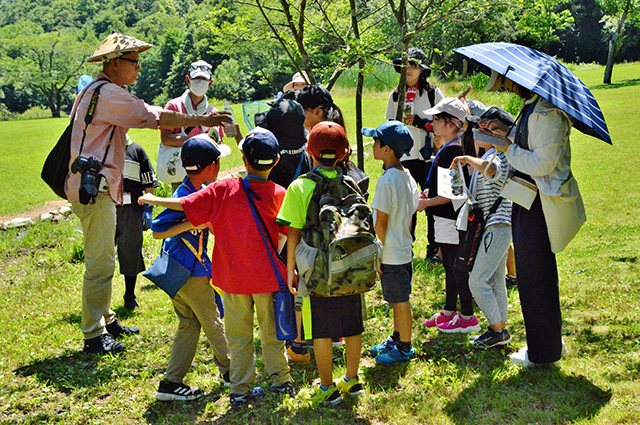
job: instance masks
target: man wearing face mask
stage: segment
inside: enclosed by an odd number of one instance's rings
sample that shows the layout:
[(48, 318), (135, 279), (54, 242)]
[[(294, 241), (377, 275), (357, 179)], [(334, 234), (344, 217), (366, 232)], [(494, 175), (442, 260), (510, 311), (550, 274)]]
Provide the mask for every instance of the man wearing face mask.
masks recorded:
[[(161, 141), (158, 152), (157, 171), (158, 179), (163, 182), (171, 184), (173, 192), (181, 184), (186, 174), (182, 166), (180, 157), (181, 147), (186, 140), (199, 134), (210, 132), (210, 136), (215, 140), (221, 140), (224, 135), (223, 127), (210, 128), (203, 126), (169, 129), (161, 128)], [(166, 109), (192, 115), (208, 115), (218, 110), (207, 102), (206, 92), (212, 83), (211, 65), (202, 60), (190, 64), (188, 73), (185, 78), (189, 88), (179, 97), (167, 102)]]

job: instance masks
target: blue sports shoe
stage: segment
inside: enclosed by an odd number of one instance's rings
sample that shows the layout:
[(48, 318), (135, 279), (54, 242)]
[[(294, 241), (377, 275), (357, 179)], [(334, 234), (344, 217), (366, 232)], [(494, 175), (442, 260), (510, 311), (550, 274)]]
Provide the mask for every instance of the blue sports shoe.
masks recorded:
[(375, 346), (370, 348), (370, 352), (373, 356), (377, 356), (380, 354), (385, 353), (392, 350), (395, 346), (395, 342), (390, 335), (384, 342)]
[(412, 346), (407, 353), (403, 353), (398, 350), (395, 345), (391, 350), (382, 353), (375, 357), (375, 361), (380, 364), (387, 365), (392, 365), (401, 363), (409, 361), (413, 356), (415, 352), (414, 348)]

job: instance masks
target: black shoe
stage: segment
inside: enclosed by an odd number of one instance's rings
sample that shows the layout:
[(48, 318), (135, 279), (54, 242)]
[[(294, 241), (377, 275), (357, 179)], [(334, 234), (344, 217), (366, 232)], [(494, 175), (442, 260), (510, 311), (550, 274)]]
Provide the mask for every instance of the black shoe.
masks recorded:
[(140, 333), (140, 329), (137, 327), (128, 327), (123, 325), (116, 319), (111, 323), (105, 326), (106, 330), (116, 339), (124, 335), (128, 336), (131, 335)]
[(237, 394), (230, 394), (230, 401), (233, 408), (238, 408), (263, 398), (265, 395), (264, 390), (260, 387), (256, 387), (241, 395)]
[(501, 332), (497, 332), (490, 327), (485, 332), (476, 338), (472, 342), (476, 348), (486, 349), (494, 347), (500, 345), (505, 345), (509, 343), (511, 339), (511, 336), (507, 329), (505, 329)]
[(101, 355), (110, 354), (118, 354), (125, 350), (125, 345), (115, 341), (114, 337), (109, 332), (96, 337), (84, 340), (83, 352), (89, 354), (97, 354)]
[(193, 388), (181, 383), (176, 383), (164, 380), (159, 383), (158, 391), (156, 394), (156, 399), (160, 401), (189, 401), (197, 399), (203, 396), (202, 390), (195, 388)]
[(286, 382), (278, 386), (274, 385), (273, 383), (270, 387), (270, 391), (277, 393), (281, 395), (287, 395), (287, 394), (294, 398), (295, 394), (295, 391), (292, 383), (290, 382)]
[(135, 295), (131, 295), (131, 296), (125, 294), (123, 298), (124, 298), (124, 308), (128, 310), (132, 311), (138, 308), (139, 308), (139, 304), (137, 303), (137, 299)]
[(517, 287), (517, 278), (514, 276), (507, 275), (505, 281), (507, 289), (508, 288)]

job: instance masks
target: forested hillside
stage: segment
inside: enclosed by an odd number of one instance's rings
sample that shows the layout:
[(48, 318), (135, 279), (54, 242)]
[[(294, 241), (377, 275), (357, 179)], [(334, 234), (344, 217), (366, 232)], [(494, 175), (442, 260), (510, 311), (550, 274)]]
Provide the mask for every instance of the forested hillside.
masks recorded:
[[(408, 6), (404, 14), (395, 11), (387, 0), (313, 1), (260, 0), (246, 1), (218, 0), (51, 0), (0, 0), (0, 118), (11, 118), (35, 106), (51, 109), (53, 117), (69, 109), (74, 95), (77, 78), (84, 73), (94, 75), (99, 67), (83, 61), (108, 33), (114, 30), (135, 36), (156, 46), (143, 55), (143, 71), (132, 90), (148, 102), (160, 104), (182, 92), (186, 68), (193, 60), (204, 59), (216, 68), (215, 83), (208, 95), (234, 102), (265, 98), (276, 93), (297, 69), (313, 69), (313, 78), (324, 83), (333, 82), (344, 70), (358, 66), (367, 72), (386, 63), (401, 51), (403, 39), (424, 49), (441, 78), (449, 78), (461, 65), (450, 49), (461, 45), (491, 41), (508, 41), (527, 45), (557, 56), (568, 62), (606, 62), (611, 39), (615, 62), (640, 59), (639, 32), (635, 25), (639, 0), (527, 0), (448, 2), (426, 1), (419, 9)], [(398, 22), (407, 22), (406, 29)]]

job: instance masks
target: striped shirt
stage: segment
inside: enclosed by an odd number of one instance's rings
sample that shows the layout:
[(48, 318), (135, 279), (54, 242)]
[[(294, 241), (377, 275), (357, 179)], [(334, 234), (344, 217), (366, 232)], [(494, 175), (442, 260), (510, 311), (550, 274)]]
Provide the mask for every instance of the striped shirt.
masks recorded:
[[(509, 164), (504, 153), (498, 151), (494, 158), (496, 152), (495, 148), (490, 148), (482, 157), (483, 160), (489, 160), (493, 157), (492, 163), (496, 166), (496, 173), (490, 180), (482, 173), (474, 171), (473, 179), (475, 180), (475, 194), (476, 200), (483, 211), (485, 220), (486, 220), (491, 208), (501, 192), (504, 185), (508, 177)], [(511, 216), (512, 202), (505, 198), (502, 201), (497, 211), (487, 219), (487, 226), (498, 223), (502, 223), (511, 224)]]

